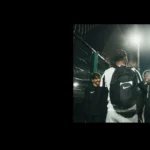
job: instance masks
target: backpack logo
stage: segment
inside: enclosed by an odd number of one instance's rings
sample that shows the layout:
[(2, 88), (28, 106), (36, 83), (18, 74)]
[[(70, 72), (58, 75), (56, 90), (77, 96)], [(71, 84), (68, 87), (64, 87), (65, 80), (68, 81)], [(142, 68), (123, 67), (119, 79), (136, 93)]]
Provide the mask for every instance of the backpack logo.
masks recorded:
[[(126, 82), (120, 83), (120, 86), (124, 89), (126, 89), (132, 87), (133, 83), (132, 81), (128, 81), (130, 82)], [(123, 86), (122, 87), (122, 85), (123, 85)]]
[(128, 88), (132, 86), (130, 86), (124, 87), (123, 85), (123, 89), (127, 89)]

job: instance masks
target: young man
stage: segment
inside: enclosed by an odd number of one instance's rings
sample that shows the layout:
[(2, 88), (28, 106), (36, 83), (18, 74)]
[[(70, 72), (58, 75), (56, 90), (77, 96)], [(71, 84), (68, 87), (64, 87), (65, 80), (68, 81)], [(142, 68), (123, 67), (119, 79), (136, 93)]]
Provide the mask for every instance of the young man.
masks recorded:
[(98, 73), (93, 73), (91, 76), (91, 82), (89, 86), (85, 89), (85, 93), (84, 106), (85, 122), (87, 123), (104, 122), (105, 122), (106, 112), (106, 108), (107, 104), (106, 99), (104, 102), (103, 98), (107, 99), (108, 90), (107, 92), (105, 88), (100, 88), (100, 87), (101, 75)]
[[(114, 95), (112, 94), (111, 93), (110, 88), (112, 85), (112, 77), (116, 69), (119, 70), (121, 70), (121, 68), (124, 72), (124, 68), (127, 66), (128, 60), (127, 55), (125, 51), (120, 49), (121, 50), (117, 50), (114, 54), (115, 54), (114, 59), (114, 66), (113, 66), (105, 71), (101, 79), (102, 80), (105, 76), (105, 83), (107, 88), (108, 86), (108, 92), (109, 90), (108, 97), (107, 114), (106, 118), (106, 122), (117, 122), (115, 123), (124, 122), (130, 122), (137, 123), (138, 121), (137, 107), (136, 100), (138, 99), (133, 100), (133, 103), (131, 99), (129, 107), (123, 107), (119, 105), (115, 104), (115, 102), (113, 102), (112, 104), (112, 100), (111, 95)], [(131, 96), (123, 94), (131, 91), (128, 89), (132, 89), (131, 85), (130, 83), (126, 83), (126, 86), (121, 86), (122, 83), (118, 83), (116, 87), (114, 85), (114, 90), (118, 90), (117, 91), (119, 94), (115, 96), (116, 100), (116, 102), (119, 98), (121, 99), (125, 99), (123, 98), (126, 97)], [(138, 78), (137, 79), (137, 83), (140, 83), (140, 79), (142, 81), (141, 75), (140, 74), (135, 68), (131, 68), (132, 72), (137, 74), (140, 77)], [(123, 95), (125, 96), (121, 96), (119, 97), (119, 95)], [(123, 101), (124, 102), (120, 102), (120, 104), (125, 102)], [(125, 92), (123, 92), (122, 92), (124, 89)], [(102, 84), (99, 85), (102, 86)], [(113, 99), (114, 101), (115, 101), (115, 99)], [(132, 103), (133, 105), (130, 104)], [(128, 105), (127, 103), (126, 106)], [(119, 92), (121, 92), (121, 94)]]

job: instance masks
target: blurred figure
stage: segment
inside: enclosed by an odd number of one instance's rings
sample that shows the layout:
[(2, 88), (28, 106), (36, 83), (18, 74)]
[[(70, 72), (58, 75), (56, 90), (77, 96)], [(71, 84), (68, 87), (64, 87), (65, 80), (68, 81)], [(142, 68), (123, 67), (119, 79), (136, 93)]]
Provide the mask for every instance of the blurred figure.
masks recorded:
[(145, 123), (150, 123), (150, 70), (146, 70), (145, 72), (144, 70), (144, 75), (145, 87), (147, 90), (147, 92), (146, 97), (144, 103), (145, 101), (145, 106), (144, 117)]
[(85, 122), (87, 123), (104, 122), (105, 122), (106, 112), (106, 108), (107, 104), (106, 99), (104, 102), (103, 100), (104, 98), (107, 99), (107, 89), (104, 88), (100, 88), (101, 76), (99, 73), (93, 73), (91, 76), (91, 82), (85, 90), (84, 107)]
[(150, 70), (148, 70), (144, 71), (144, 75), (143, 73), (144, 77), (144, 80), (145, 84), (149, 83), (150, 81)]
[[(113, 62), (114, 62), (110, 68), (106, 70), (102, 76), (101, 81), (104, 77), (105, 79), (105, 83), (109, 90), (108, 99), (107, 111), (106, 122), (118, 123), (123, 122), (129, 122), (138, 123), (138, 89), (137, 84), (139, 85), (140, 89), (144, 92), (142, 85), (142, 78), (139, 72), (134, 68), (127, 67), (128, 60), (127, 55), (125, 51), (120, 49), (121, 50), (117, 50), (114, 54)], [(99, 85), (102, 86), (102, 84)]]

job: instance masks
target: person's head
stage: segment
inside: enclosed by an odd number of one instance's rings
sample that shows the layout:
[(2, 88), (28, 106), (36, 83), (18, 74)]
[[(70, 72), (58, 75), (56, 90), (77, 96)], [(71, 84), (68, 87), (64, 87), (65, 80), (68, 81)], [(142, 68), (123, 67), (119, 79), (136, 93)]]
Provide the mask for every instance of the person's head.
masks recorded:
[(146, 71), (145, 70), (144, 77), (144, 81), (146, 82), (150, 82), (150, 70)]
[(92, 73), (91, 76), (91, 80), (94, 86), (97, 87), (100, 85), (100, 81), (101, 75), (100, 74), (95, 72), (96, 73)]
[(124, 50), (120, 49), (119, 49), (117, 50), (116, 50), (114, 54), (114, 58), (113, 59), (116, 65), (127, 65), (128, 61), (127, 54)]

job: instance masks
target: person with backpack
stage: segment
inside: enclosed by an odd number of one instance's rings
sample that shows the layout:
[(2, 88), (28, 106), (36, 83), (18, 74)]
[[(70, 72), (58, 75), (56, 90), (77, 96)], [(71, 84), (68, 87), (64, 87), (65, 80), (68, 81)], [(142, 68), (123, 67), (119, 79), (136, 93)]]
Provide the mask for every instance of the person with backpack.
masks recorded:
[[(126, 123), (138, 123), (139, 118), (138, 117), (138, 99), (142, 100), (142, 99), (140, 95), (143, 95), (139, 93), (145, 92), (143, 86), (144, 85), (140, 74), (135, 68), (127, 67), (128, 60), (127, 55), (127, 54), (124, 50), (120, 49), (114, 53), (114, 65), (105, 71), (101, 79), (105, 78), (105, 85), (108, 89), (109, 93), (108, 94), (108, 100), (106, 122), (119, 123), (123, 122)], [(101, 82), (99, 86), (102, 86)]]

